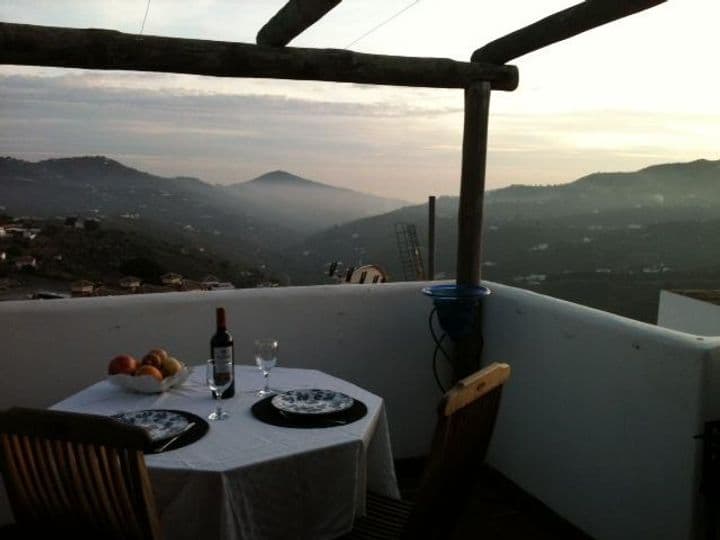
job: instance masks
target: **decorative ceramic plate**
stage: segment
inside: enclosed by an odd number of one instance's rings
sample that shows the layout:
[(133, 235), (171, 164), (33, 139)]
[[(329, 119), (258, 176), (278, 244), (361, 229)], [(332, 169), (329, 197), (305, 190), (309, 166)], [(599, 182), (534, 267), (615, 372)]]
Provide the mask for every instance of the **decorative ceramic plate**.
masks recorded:
[(334, 413), (346, 410), (352, 406), (354, 402), (353, 398), (341, 393), (330, 390), (320, 389), (299, 389), (295, 390), (291, 390), (273, 397), (271, 401), (273, 406), (282, 411), (295, 414), (323, 414)]
[(117, 420), (129, 424), (139, 426), (147, 430), (151, 438), (154, 442), (177, 435), (188, 429), (191, 422), (187, 417), (177, 412), (165, 410), (142, 410), (121, 413), (111, 416)]
[(192, 370), (192, 368), (184, 363), (182, 368), (177, 374), (167, 377), (160, 381), (149, 375), (135, 376), (127, 374), (117, 374), (109, 376), (108, 379), (111, 383), (131, 391), (141, 393), (161, 393), (180, 385), (188, 378)]

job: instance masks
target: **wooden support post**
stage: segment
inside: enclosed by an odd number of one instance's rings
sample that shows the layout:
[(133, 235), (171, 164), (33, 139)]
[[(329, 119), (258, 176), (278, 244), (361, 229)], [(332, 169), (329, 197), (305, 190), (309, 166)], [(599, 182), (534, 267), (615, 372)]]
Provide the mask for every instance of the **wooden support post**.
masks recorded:
[[(487, 83), (476, 83), (465, 89), (465, 113), (462, 158), (461, 184), (458, 219), (457, 286), (476, 286), (480, 284), (481, 270), (483, 210), (487, 149), (489, 106), (491, 89)], [(480, 369), (480, 355), (483, 344), (481, 322), (481, 307), (479, 304), (475, 319), (476, 325), (471, 335), (455, 343), (453, 370), (456, 381)]]
[(263, 27), (258, 33), (256, 39), (257, 44), (278, 47), (285, 46), (293, 39), (321, 18), (328, 12), (339, 4), (341, 0), (289, 0)]
[(348, 50), (258, 46), (250, 44), (128, 34), (107, 30), (92, 30), (0, 23), (0, 64), (30, 65), (55, 67), (183, 73), (224, 77), (249, 77), (309, 80), (446, 88), (463, 88), (475, 81), (490, 81), (493, 89), (515, 90), (518, 83), (517, 67), (464, 62), (438, 58), (419, 58), (358, 53)]
[(462, 154), (461, 183), (458, 220), (457, 269), (457, 284), (475, 286), (480, 284), (481, 270), (483, 208), (485, 180), (490, 92), (490, 87), (487, 83), (481, 82), (470, 85), (465, 91), (465, 105), (464, 130)]
[(435, 272), (435, 212), (436, 196), (429, 196), (428, 201), (428, 265), (427, 274), (426, 278), (429, 280), (434, 280)]

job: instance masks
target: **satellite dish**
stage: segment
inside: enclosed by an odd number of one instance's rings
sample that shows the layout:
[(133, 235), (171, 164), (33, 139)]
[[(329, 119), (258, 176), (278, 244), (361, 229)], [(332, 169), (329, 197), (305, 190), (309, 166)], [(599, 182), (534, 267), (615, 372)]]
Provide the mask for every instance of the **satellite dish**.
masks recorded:
[(353, 268), (349, 268), (346, 274), (345, 283), (350, 284), (373, 284), (388, 282), (388, 275), (382, 268), (374, 264), (369, 264)]

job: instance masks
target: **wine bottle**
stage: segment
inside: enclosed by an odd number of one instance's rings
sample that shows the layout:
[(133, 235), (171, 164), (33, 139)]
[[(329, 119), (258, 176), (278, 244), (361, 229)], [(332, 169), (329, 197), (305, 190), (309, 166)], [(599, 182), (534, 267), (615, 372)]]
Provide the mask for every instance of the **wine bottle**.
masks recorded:
[[(233, 339), (231, 335), (227, 330), (226, 317), (224, 308), (216, 308), (216, 332), (212, 337), (210, 342), (211, 350), (211, 357), (216, 360), (221, 360), (226, 361), (230, 358), (234, 369), (234, 354)], [(235, 383), (234, 379), (226, 391), (222, 393), (222, 398), (226, 399), (234, 396), (235, 392)], [(216, 376), (221, 374), (216, 372)]]

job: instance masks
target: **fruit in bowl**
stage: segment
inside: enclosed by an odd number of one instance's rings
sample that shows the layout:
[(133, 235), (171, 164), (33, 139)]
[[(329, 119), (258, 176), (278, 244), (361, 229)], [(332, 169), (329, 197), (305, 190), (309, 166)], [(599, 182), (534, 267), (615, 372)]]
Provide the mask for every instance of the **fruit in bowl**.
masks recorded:
[(136, 377), (145, 376), (145, 375), (153, 377), (159, 381), (162, 381), (164, 377), (161, 371), (157, 368), (152, 365), (144, 364), (139, 367), (133, 374)]
[(180, 361), (173, 357), (169, 356), (163, 360), (161, 366), (161, 370), (163, 377), (169, 377), (173, 376), (177, 374), (183, 369), (183, 365)]
[(157, 352), (149, 351), (142, 359), (141, 364), (153, 367), (160, 371), (162, 364), (162, 358)]
[(182, 362), (174, 357), (170, 356), (168, 352), (163, 349), (153, 349), (143, 356), (141, 361), (128, 354), (124, 354), (113, 357), (108, 366), (109, 381), (114, 384), (133, 391), (144, 393), (158, 393), (166, 391), (175, 386), (182, 384), (190, 374), (190, 369)]
[(108, 374), (113, 375), (122, 373), (132, 375), (138, 368), (140, 364), (133, 356), (127, 354), (123, 354), (114, 357), (110, 362), (108, 368)]

